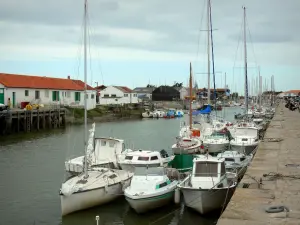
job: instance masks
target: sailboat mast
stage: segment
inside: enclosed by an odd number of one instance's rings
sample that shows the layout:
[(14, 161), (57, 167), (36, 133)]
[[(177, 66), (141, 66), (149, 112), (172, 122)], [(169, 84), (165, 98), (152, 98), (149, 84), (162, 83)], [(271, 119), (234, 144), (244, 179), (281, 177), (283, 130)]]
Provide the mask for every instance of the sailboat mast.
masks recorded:
[(189, 110), (189, 117), (190, 129), (192, 129), (192, 66), (190, 61), (190, 73), (189, 86), (190, 92), (189, 96), (190, 95)]
[(208, 95), (207, 93), (208, 100), (208, 104), (210, 104), (210, 98), (211, 94), (210, 85), (210, 0), (207, 0), (207, 50), (208, 66), (207, 64), (208, 72)]
[(245, 62), (244, 60), (245, 83), (245, 99), (246, 113), (248, 113), (248, 85), (247, 68), (247, 49), (246, 32), (246, 9), (247, 8), (243, 7), (244, 13), (244, 58)]
[(87, 170), (87, 129), (87, 27), (86, 29), (87, 23), (87, 0), (85, 0), (84, 9), (84, 127), (85, 131), (84, 132), (84, 142), (85, 154), (84, 161), (85, 159), (84, 165), (85, 163), (84, 168), (85, 176), (83, 177), (87, 178), (88, 177)]

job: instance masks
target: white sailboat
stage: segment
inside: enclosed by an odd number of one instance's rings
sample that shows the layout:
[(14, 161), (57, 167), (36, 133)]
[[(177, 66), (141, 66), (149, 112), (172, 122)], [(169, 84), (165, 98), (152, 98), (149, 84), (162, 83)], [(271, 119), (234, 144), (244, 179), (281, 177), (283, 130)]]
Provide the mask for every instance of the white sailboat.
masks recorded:
[(84, 122), (85, 132), (84, 136), (85, 144), (84, 173), (69, 179), (63, 183), (60, 190), (61, 208), (61, 212), (63, 216), (76, 211), (82, 210), (110, 202), (120, 196), (125, 188), (129, 186), (133, 173), (126, 171), (95, 167), (93, 168), (90, 167), (91, 158), (87, 157), (92, 155), (90, 154), (94, 149), (94, 140), (95, 124), (92, 125), (92, 129), (90, 131), (89, 139), (87, 139), (87, 86), (86, 88), (87, 80), (87, 44), (86, 31), (87, 9), (87, 0), (85, 0), (84, 7), (84, 81), (85, 85), (84, 92)]

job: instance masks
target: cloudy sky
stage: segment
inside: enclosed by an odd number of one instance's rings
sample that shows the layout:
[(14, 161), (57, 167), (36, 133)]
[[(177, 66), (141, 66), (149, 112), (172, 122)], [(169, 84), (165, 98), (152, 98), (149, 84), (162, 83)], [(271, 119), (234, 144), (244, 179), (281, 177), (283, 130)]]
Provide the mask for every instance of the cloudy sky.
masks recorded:
[[(122, 85), (131, 87), (144, 86), (149, 82), (156, 85), (163, 84), (172, 84), (176, 81), (186, 83), (189, 75), (189, 62), (192, 61), (195, 79), (200, 87), (207, 86), (207, 71), (206, 34), (206, 0), (164, 0), (89, 0), (89, 18), (88, 22), (89, 52), (89, 83), (111, 85)], [(299, 76), (300, 49), (299, 45), (300, 37), (298, 29), (300, 18), (300, 0), (250, 0), (246, 1), (236, 0), (217, 1), (212, 0), (212, 16), (216, 78), (216, 87), (223, 87), (225, 83), (225, 72), (228, 86), (233, 90), (243, 91), (244, 76), (243, 71), (243, 48), (241, 28), (243, 16), (242, 5), (247, 6), (248, 62), (248, 71), (250, 84), (258, 74), (258, 66), (269, 87), (271, 74), (275, 76), (275, 88), (279, 90), (300, 89), (300, 82), (296, 82)], [(66, 77), (70, 75), (74, 78), (83, 79), (83, 6), (84, 0), (54, 0), (50, 1), (32, 0), (0, 0), (0, 72), (58, 77)]]

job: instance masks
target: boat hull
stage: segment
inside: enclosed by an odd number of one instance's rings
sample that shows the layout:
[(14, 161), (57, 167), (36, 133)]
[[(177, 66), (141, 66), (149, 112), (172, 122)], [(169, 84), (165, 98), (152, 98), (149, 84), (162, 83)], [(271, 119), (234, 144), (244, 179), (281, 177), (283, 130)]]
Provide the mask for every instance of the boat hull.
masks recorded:
[(196, 211), (201, 214), (206, 214), (213, 211), (221, 208), (225, 205), (226, 206), (230, 200), (235, 190), (235, 185), (228, 188), (216, 189), (211, 190), (207, 189), (203, 189), (183, 188), (181, 189), (184, 197), (184, 201), (186, 206)]
[(192, 154), (201, 153), (202, 150), (200, 146), (201, 145), (189, 148), (173, 147), (172, 146), (172, 150), (175, 155), (186, 154)]
[(259, 144), (247, 145), (241, 145), (231, 144), (231, 150), (233, 151), (237, 151), (241, 153), (245, 153), (247, 155), (251, 154), (255, 150), (258, 145)]
[(151, 210), (164, 206), (172, 202), (172, 201), (174, 197), (174, 190), (171, 190), (173, 191), (164, 194), (147, 198), (137, 199), (133, 199), (129, 197), (126, 196), (126, 199), (130, 206), (138, 213), (144, 213)]
[(86, 209), (105, 204), (114, 200), (120, 196), (122, 195), (124, 189), (130, 185), (130, 182), (131, 178), (125, 180), (122, 186), (121, 182), (105, 187), (89, 190), (82, 192), (77, 192), (67, 196), (61, 194), (60, 196), (61, 200), (61, 208), (62, 216), (78, 211)]

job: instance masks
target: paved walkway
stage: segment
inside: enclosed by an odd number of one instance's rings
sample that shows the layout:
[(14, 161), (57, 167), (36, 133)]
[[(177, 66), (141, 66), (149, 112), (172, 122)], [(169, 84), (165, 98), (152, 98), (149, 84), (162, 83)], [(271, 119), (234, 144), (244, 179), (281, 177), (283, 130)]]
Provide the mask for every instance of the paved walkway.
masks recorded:
[[(293, 225), (300, 224), (300, 167), (287, 167), (286, 164), (300, 164), (300, 113), (297, 111), (290, 111), (280, 104), (273, 119), (270, 124), (265, 136), (264, 142), (260, 143), (259, 148), (251, 165), (248, 169), (246, 174), (240, 184), (247, 183), (248, 188), (237, 188), (233, 197), (216, 225), (265, 225), (269, 224), (276, 225)], [(265, 213), (266, 207), (284, 205), (289, 208), (290, 212), (272, 213)], [(282, 177), (262, 176), (272, 172), (282, 174)], [(299, 177), (297, 178), (289, 178), (285, 176)], [(261, 178), (262, 184), (258, 185)]]

